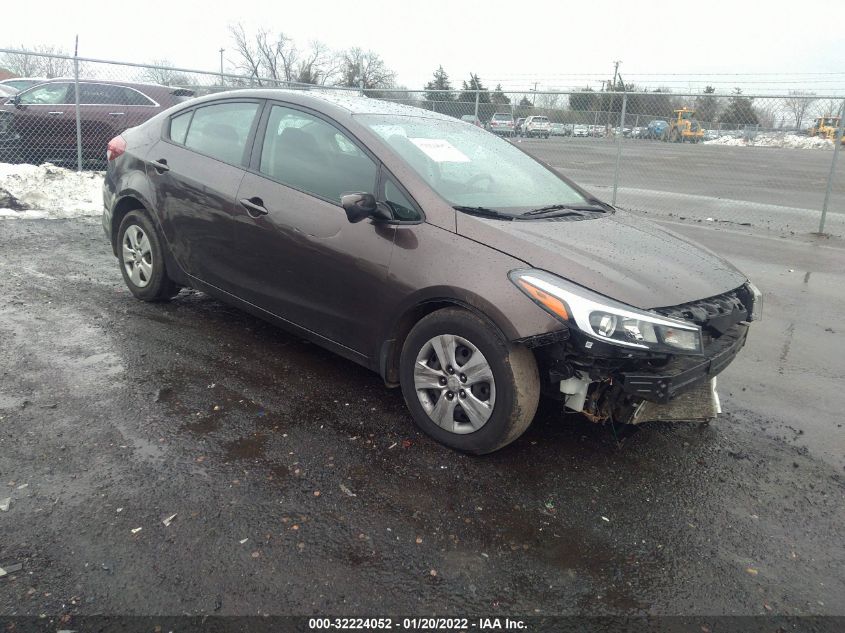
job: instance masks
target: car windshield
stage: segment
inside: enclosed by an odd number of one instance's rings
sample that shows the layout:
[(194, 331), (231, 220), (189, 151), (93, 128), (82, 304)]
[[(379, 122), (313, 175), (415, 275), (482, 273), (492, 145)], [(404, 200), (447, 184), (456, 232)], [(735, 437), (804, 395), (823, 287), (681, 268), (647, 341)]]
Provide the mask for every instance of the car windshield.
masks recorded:
[(588, 203), (581, 194), (552, 172), (507, 141), (476, 127), (464, 125), (458, 122), (410, 116), (369, 114), (356, 117), (375, 132), (392, 148), (439, 194), (454, 206), (482, 207), (516, 215), (526, 210), (555, 205), (583, 205)]

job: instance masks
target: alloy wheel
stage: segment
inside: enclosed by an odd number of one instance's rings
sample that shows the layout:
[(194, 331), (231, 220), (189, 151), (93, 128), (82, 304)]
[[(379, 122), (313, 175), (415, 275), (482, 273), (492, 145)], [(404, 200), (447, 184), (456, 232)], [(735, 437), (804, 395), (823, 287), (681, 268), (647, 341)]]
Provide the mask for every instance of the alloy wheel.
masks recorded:
[(135, 286), (141, 288), (145, 287), (150, 283), (153, 273), (153, 259), (151, 245), (148, 237), (142, 228), (133, 224), (128, 227), (125, 232), (122, 245), (123, 265), (130, 280)]

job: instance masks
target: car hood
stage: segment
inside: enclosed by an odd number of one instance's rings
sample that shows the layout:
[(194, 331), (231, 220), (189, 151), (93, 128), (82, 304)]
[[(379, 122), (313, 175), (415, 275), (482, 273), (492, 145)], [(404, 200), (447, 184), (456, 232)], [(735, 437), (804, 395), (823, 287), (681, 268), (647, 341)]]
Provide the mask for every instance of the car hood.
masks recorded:
[(457, 233), (524, 261), (532, 267), (548, 271), (613, 299), (644, 309), (672, 306), (714, 296), (739, 287), (746, 281), (745, 275), (723, 259), (705, 248), (639, 217), (620, 211), (596, 219), (574, 220), (570, 218), (523, 221), (504, 221), (473, 216), (458, 211)]

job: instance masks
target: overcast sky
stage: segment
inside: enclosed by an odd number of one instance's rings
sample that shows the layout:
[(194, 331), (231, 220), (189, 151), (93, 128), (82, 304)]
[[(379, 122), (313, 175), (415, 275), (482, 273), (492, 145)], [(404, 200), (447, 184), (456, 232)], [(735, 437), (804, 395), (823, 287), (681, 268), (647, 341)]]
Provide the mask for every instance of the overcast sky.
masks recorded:
[[(80, 36), (80, 55), (139, 62), (166, 57), (176, 66), (214, 70), (219, 68), (219, 47), (226, 47), (225, 58), (234, 60), (228, 25), (242, 21), (247, 28), (265, 27), (285, 33), (304, 46), (315, 38), (336, 49), (358, 46), (378, 52), (398, 76), (398, 83), (413, 89), (421, 89), (441, 63), (456, 85), (474, 71), (488, 87), (500, 82), (507, 88), (526, 89), (538, 82), (540, 89), (582, 86), (612, 75), (613, 60), (622, 60), (620, 71), (626, 82), (670, 86), (676, 91), (701, 88), (707, 81), (726, 91), (733, 85), (743, 85), (746, 93), (783, 91), (800, 86), (818, 93), (845, 94), (845, 37), (842, 30), (843, 2), (831, 0), (778, 1), (640, 2), (617, 0), (593, 0), (589, 2), (483, 2), (428, 0), (401, 1), (355, 0), (184, 2), (178, 0), (112, 4), (81, 0), (72, 3), (44, 0), (37, 3), (3, 0), (0, 28), (0, 46), (53, 44), (71, 51), (75, 34)], [(737, 76), (704, 76), (710, 73), (745, 73)]]

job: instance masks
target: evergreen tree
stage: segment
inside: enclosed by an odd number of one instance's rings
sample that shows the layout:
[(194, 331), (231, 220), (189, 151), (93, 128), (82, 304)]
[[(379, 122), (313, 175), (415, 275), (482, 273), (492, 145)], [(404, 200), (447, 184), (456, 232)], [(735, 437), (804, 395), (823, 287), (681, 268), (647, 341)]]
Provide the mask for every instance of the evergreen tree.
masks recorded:
[(758, 116), (754, 109), (752, 98), (742, 96), (742, 90), (739, 88), (735, 88), (734, 93), (729, 99), (728, 104), (720, 118), (720, 122), (724, 125), (734, 127), (744, 125), (754, 125), (759, 123)]
[(497, 84), (495, 90), (491, 93), (490, 98), (491, 103), (499, 105), (506, 105), (510, 104), (511, 100), (503, 91), (501, 84)]
[(426, 84), (424, 97), (426, 101), (438, 102), (439, 101), (451, 101), (455, 99), (455, 95), (450, 81), (448, 75), (441, 65), (433, 74), (433, 79)]
[(694, 107), (696, 111), (696, 119), (709, 125), (716, 121), (719, 108), (719, 102), (718, 98), (714, 96), (716, 90), (711, 86), (707, 86), (704, 90), (704, 94), (695, 99)]
[(469, 102), (475, 102), (476, 98), (476, 91), (481, 91), (479, 95), (479, 103), (490, 103), (490, 95), (488, 90), (483, 85), (478, 75), (471, 73), (469, 84), (466, 80), (462, 82), (462, 89), (458, 97), (458, 101)]
[(524, 107), (532, 107), (532, 102), (525, 96), (523, 96), (519, 103), (519, 106)]
[(580, 92), (571, 93), (569, 97), (569, 105), (572, 110), (583, 111), (589, 111), (593, 109), (595, 95), (591, 88), (587, 87)]

